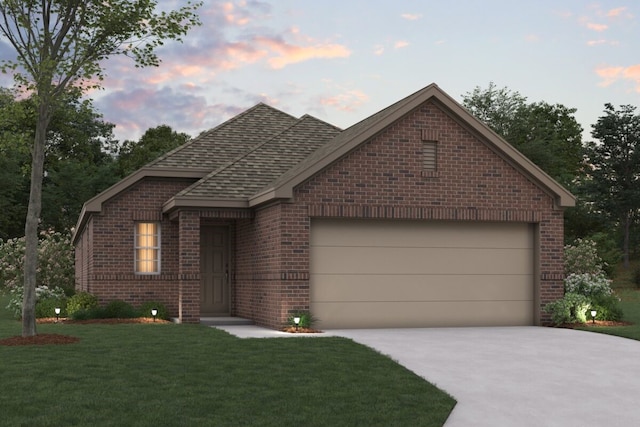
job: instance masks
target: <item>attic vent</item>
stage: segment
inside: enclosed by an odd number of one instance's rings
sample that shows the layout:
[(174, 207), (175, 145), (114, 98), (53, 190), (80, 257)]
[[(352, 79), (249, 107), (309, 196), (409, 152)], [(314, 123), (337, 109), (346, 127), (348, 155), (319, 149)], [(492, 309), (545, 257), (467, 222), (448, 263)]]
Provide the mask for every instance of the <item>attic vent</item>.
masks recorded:
[(433, 141), (423, 141), (423, 171), (437, 171), (437, 142)]
[(431, 130), (423, 129), (421, 137), (422, 141), (423, 161), (423, 171), (428, 172), (437, 172), (437, 148), (438, 134), (436, 130)]

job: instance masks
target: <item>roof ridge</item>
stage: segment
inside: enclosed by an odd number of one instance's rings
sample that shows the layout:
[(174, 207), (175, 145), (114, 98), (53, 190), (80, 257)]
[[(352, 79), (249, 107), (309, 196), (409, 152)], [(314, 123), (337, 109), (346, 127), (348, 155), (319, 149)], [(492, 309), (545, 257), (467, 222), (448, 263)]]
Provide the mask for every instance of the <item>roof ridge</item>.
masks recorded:
[(284, 114), (297, 120), (297, 118), (283, 111), (269, 105), (263, 102), (259, 102), (253, 106), (232, 117), (208, 130), (202, 132), (194, 138), (192, 138), (184, 144), (168, 152), (146, 164), (144, 167), (153, 167), (153, 165), (165, 159), (195, 143), (209, 135), (220, 130), (246, 116), (260, 107), (266, 107), (279, 113)]
[[(179, 192), (177, 195), (181, 195), (186, 194), (203, 183), (207, 180), (214, 176), (231, 167), (260, 148), (279, 137), (286, 132), (302, 123), (305, 119), (310, 118), (318, 121), (322, 121), (310, 115), (305, 114), (300, 118), (296, 119), (297, 121), (280, 132), (270, 138), (260, 142), (254, 145), (250, 148), (209, 173), (205, 176), (186, 188)], [(278, 111), (280, 111), (266, 104), (260, 103), (261, 104)]]

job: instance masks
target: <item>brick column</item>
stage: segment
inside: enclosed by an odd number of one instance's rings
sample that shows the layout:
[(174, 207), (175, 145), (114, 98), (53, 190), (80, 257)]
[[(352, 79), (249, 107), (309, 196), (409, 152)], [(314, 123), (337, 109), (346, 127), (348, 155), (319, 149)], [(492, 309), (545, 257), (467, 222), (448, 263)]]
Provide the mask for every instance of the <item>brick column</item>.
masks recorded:
[(195, 211), (181, 211), (179, 214), (179, 318), (181, 323), (198, 323), (200, 319), (200, 224), (199, 213)]

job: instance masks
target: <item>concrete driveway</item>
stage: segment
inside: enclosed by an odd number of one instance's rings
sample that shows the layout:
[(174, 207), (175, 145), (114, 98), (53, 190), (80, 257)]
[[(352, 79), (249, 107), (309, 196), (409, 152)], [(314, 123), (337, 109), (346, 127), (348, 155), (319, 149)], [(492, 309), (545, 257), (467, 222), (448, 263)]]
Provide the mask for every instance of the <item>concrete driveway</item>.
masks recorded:
[(452, 395), (458, 402), (446, 423), (446, 427), (513, 426), (560, 427), (585, 426), (640, 426), (640, 342), (601, 334), (563, 329), (535, 327), (506, 327), (502, 328), (467, 328), (336, 330), (327, 331), (329, 335), (343, 336), (378, 350)]

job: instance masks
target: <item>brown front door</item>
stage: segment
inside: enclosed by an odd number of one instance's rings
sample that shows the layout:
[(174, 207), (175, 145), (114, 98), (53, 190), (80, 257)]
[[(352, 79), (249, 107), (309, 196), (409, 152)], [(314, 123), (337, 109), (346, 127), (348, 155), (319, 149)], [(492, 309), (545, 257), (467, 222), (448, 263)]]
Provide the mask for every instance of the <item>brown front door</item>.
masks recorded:
[(229, 271), (229, 231), (227, 227), (202, 227), (201, 232), (201, 316), (230, 315)]

